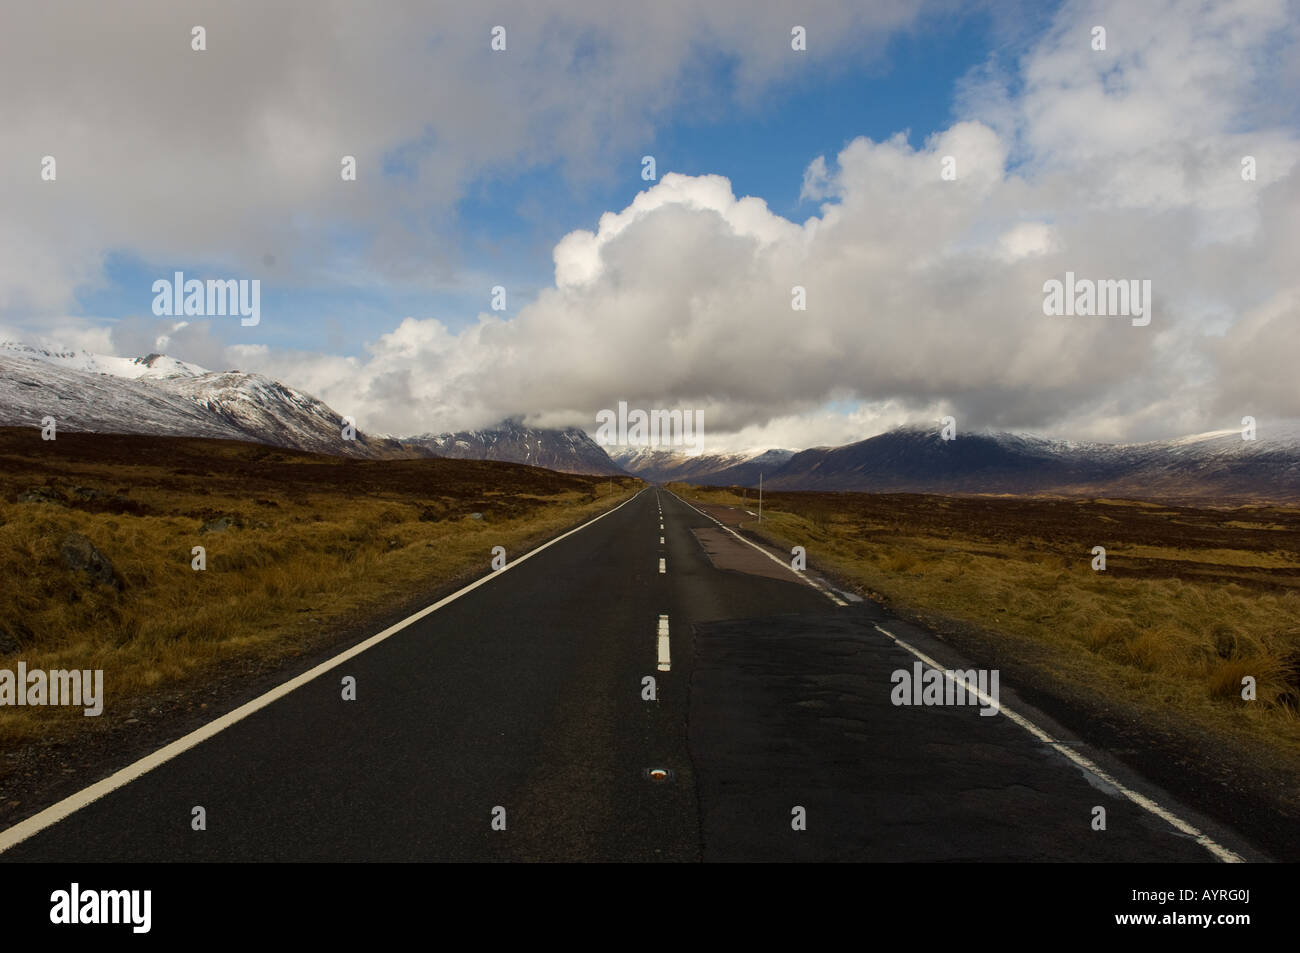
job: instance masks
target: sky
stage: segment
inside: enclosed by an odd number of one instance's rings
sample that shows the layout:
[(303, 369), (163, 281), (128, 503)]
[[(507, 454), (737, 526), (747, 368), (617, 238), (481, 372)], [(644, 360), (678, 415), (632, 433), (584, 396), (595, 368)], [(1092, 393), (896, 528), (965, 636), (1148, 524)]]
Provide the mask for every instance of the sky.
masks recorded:
[[(708, 451), (845, 444), (907, 422), (1025, 431), (1080, 440), (1155, 440), (1190, 433), (1300, 419), (1300, 267), (1300, 6), (1286, 0), (1095, 2), (818, 2), (602, 3), (129, 2), (108, 5), (52, 0), (8, 10), (0, 50), (0, 338), (132, 357), (157, 351), (213, 369), (261, 372), (321, 398), (369, 432), (404, 435), (486, 427), (505, 418), (595, 431), (598, 411), (619, 406), (692, 410), (703, 416)], [(259, 280), (260, 318), (155, 315), (153, 283), (181, 271), (186, 277)], [(1151, 282), (1148, 323), (1122, 315), (1044, 314), (1045, 282), (1078, 278)], [(342, 176), (343, 156), (355, 156), (356, 180)]]

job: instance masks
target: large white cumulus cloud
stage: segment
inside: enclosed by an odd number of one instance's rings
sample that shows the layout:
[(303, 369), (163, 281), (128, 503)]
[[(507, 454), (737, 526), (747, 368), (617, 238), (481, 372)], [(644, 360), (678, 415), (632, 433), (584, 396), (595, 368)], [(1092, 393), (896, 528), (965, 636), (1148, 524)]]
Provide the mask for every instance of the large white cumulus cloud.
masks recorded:
[[(1276, 4), (1224, 3), (1201, 18), (1172, 3), (1161, 6), (1065, 7), (1054, 30), (1022, 65), (1016, 97), (998, 83), (968, 89), (966, 118), (914, 150), (901, 135), (884, 142), (855, 139), (836, 156), (811, 158), (804, 191), (824, 199), (818, 214), (799, 224), (774, 215), (759, 198), (736, 198), (725, 178), (668, 175), (622, 211), (605, 214), (594, 231), (575, 231), (556, 244), (556, 282), (509, 323), (489, 319), (453, 338), (435, 321), (411, 321), (377, 343), (368, 362), (338, 392), (368, 415), (393, 414), (369, 388), (367, 375), (405, 366), (429, 370), (408, 380), (401, 427), (424, 430), (435, 419), (483, 425), (508, 414), (589, 426), (596, 410), (617, 402), (702, 408), (714, 432), (735, 431), (736, 439), (800, 445), (861, 437), (863, 427), (951, 411), (967, 425), (1052, 430), (1101, 439), (1144, 438), (1230, 425), (1247, 413), (1261, 418), (1300, 417), (1300, 398), (1286, 369), (1300, 351), (1299, 274), (1300, 148), (1295, 129), (1241, 122), (1260, 113), (1270, 77), (1261, 51), (1282, 37), (1294, 47), (1294, 28)], [(1070, 271), (1082, 277), (1151, 279), (1153, 321), (1142, 328), (1121, 317), (1049, 317), (1042, 314), (1043, 282)], [(1089, 27), (1107, 22), (1113, 55), (1091, 51)], [(791, 287), (807, 288), (807, 312), (791, 311)], [(1257, 159), (1257, 181), (1241, 180), (1243, 155)], [(859, 407), (855, 414), (833, 414), (827, 427), (826, 406)], [(956, 180), (940, 176), (945, 156), (955, 161)]]

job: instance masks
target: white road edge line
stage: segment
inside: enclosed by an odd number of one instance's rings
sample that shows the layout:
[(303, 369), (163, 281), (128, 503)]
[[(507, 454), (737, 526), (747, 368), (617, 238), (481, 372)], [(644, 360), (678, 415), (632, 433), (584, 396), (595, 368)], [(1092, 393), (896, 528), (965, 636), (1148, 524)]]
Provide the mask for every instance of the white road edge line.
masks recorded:
[[(1177, 830), (1191, 837), (1219, 860), (1226, 863), (1243, 863), (1244, 858), (1214, 840), (1144, 795), (1127, 787), (1089, 759), (1055, 741), (1045, 732), (1029, 720), (999, 704), (999, 710), (1011, 720), (1048, 745), (1072, 762), (1112, 786), (1132, 802), (1163, 820)], [(873, 622), (874, 627), (922, 662), (941, 671), (946, 671), (945, 667)], [(681, 501), (710, 519), (737, 538), (759, 550), (782, 566), (786, 564), (766, 550), (741, 536), (687, 501)], [(847, 604), (807, 577), (799, 577), (821, 591), (839, 605)], [(994, 700), (981, 694), (981, 700), (991, 704)]]
[[(1215, 841), (1153, 800), (1123, 784), (1090, 759), (1068, 748), (1064, 742), (1058, 742), (1031, 721), (1001, 704), (976, 687), (967, 684), (967, 692), (974, 691), (983, 703), (996, 706), (1002, 714), (1079, 767), (1113, 787), (1135, 804), (1156, 816), (1174, 828), (1190, 837), (1221, 861), (1227, 863), (1243, 863), (1244, 858)], [(874, 628), (925, 664), (946, 674), (945, 667), (874, 622)]]
[(585, 523), (554, 538), (492, 572), (318, 665), (103, 779), (71, 795), (0, 833), (0, 853), (64, 819), (80, 809), (137, 779), (156, 767), (174, 758), (345, 662), (359, 655), (412, 624), (492, 580), (497, 579), (516, 566), (560, 541), (583, 530), (638, 498), (648, 487), (631, 498)]
[(658, 618), (657, 649), (657, 670), (663, 672), (667, 672), (671, 670), (669, 634), (669, 618), (667, 614), (660, 614)]
[(780, 559), (762, 547), (745, 538), (729, 528), (713, 517), (699, 509), (689, 502), (677, 497), (677, 498), (700, 514), (713, 521), (720, 527), (744, 543), (754, 548), (785, 569), (789, 570), (791, 574), (806, 584), (819, 591), (838, 606), (846, 606), (849, 604), (841, 599), (826, 587), (805, 575), (796, 572), (790, 568), (789, 564)]

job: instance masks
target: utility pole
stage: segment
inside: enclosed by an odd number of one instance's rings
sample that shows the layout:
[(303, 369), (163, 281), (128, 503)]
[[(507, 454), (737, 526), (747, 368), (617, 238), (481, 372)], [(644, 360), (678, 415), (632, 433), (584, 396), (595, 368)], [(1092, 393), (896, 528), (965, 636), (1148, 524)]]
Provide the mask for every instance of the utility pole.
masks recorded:
[(758, 504), (758, 521), (761, 522), (762, 514), (762, 474), (760, 471), (759, 499)]

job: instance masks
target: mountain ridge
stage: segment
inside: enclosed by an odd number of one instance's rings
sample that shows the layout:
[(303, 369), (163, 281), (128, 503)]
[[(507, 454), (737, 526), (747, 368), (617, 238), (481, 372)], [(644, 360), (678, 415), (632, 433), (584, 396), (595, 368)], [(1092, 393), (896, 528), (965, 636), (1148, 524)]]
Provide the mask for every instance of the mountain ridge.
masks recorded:
[(1300, 483), (1300, 435), (1284, 431), (1247, 441), (1233, 428), (1161, 440), (1120, 444), (1063, 440), (1025, 433), (973, 431), (945, 441), (937, 429), (908, 425), (841, 446), (692, 455), (659, 447), (602, 447), (582, 428), (534, 428), (510, 418), (491, 428), (397, 436), (362, 433), (321, 400), (262, 374), (210, 370), (156, 352), (132, 359), (0, 341), (0, 425), (38, 427), (51, 416), (62, 430), (224, 438), (359, 458), (440, 457), (505, 461), (572, 473), (638, 476), (649, 481), (756, 487), (760, 479), (771, 490), (1021, 494), (1297, 500)]
[(213, 371), (157, 353), (129, 359), (81, 350), (43, 347), (0, 341), (0, 426), (39, 426), (46, 417), (54, 417), (58, 429), (66, 431), (204, 437), (250, 441), (273, 446), (358, 458), (439, 457), (497, 460), (543, 467), (561, 472), (621, 476), (623, 472), (585, 432), (577, 428), (555, 429), (529, 428), (508, 419), (494, 429), (401, 437), (364, 433), (318, 398), (264, 375), (233, 370)]
[(403, 447), (430, 456), (466, 459), (498, 460), (543, 467), (561, 472), (595, 475), (625, 475), (625, 471), (581, 428), (532, 428), (513, 420), (507, 420), (493, 428), (396, 438)]

